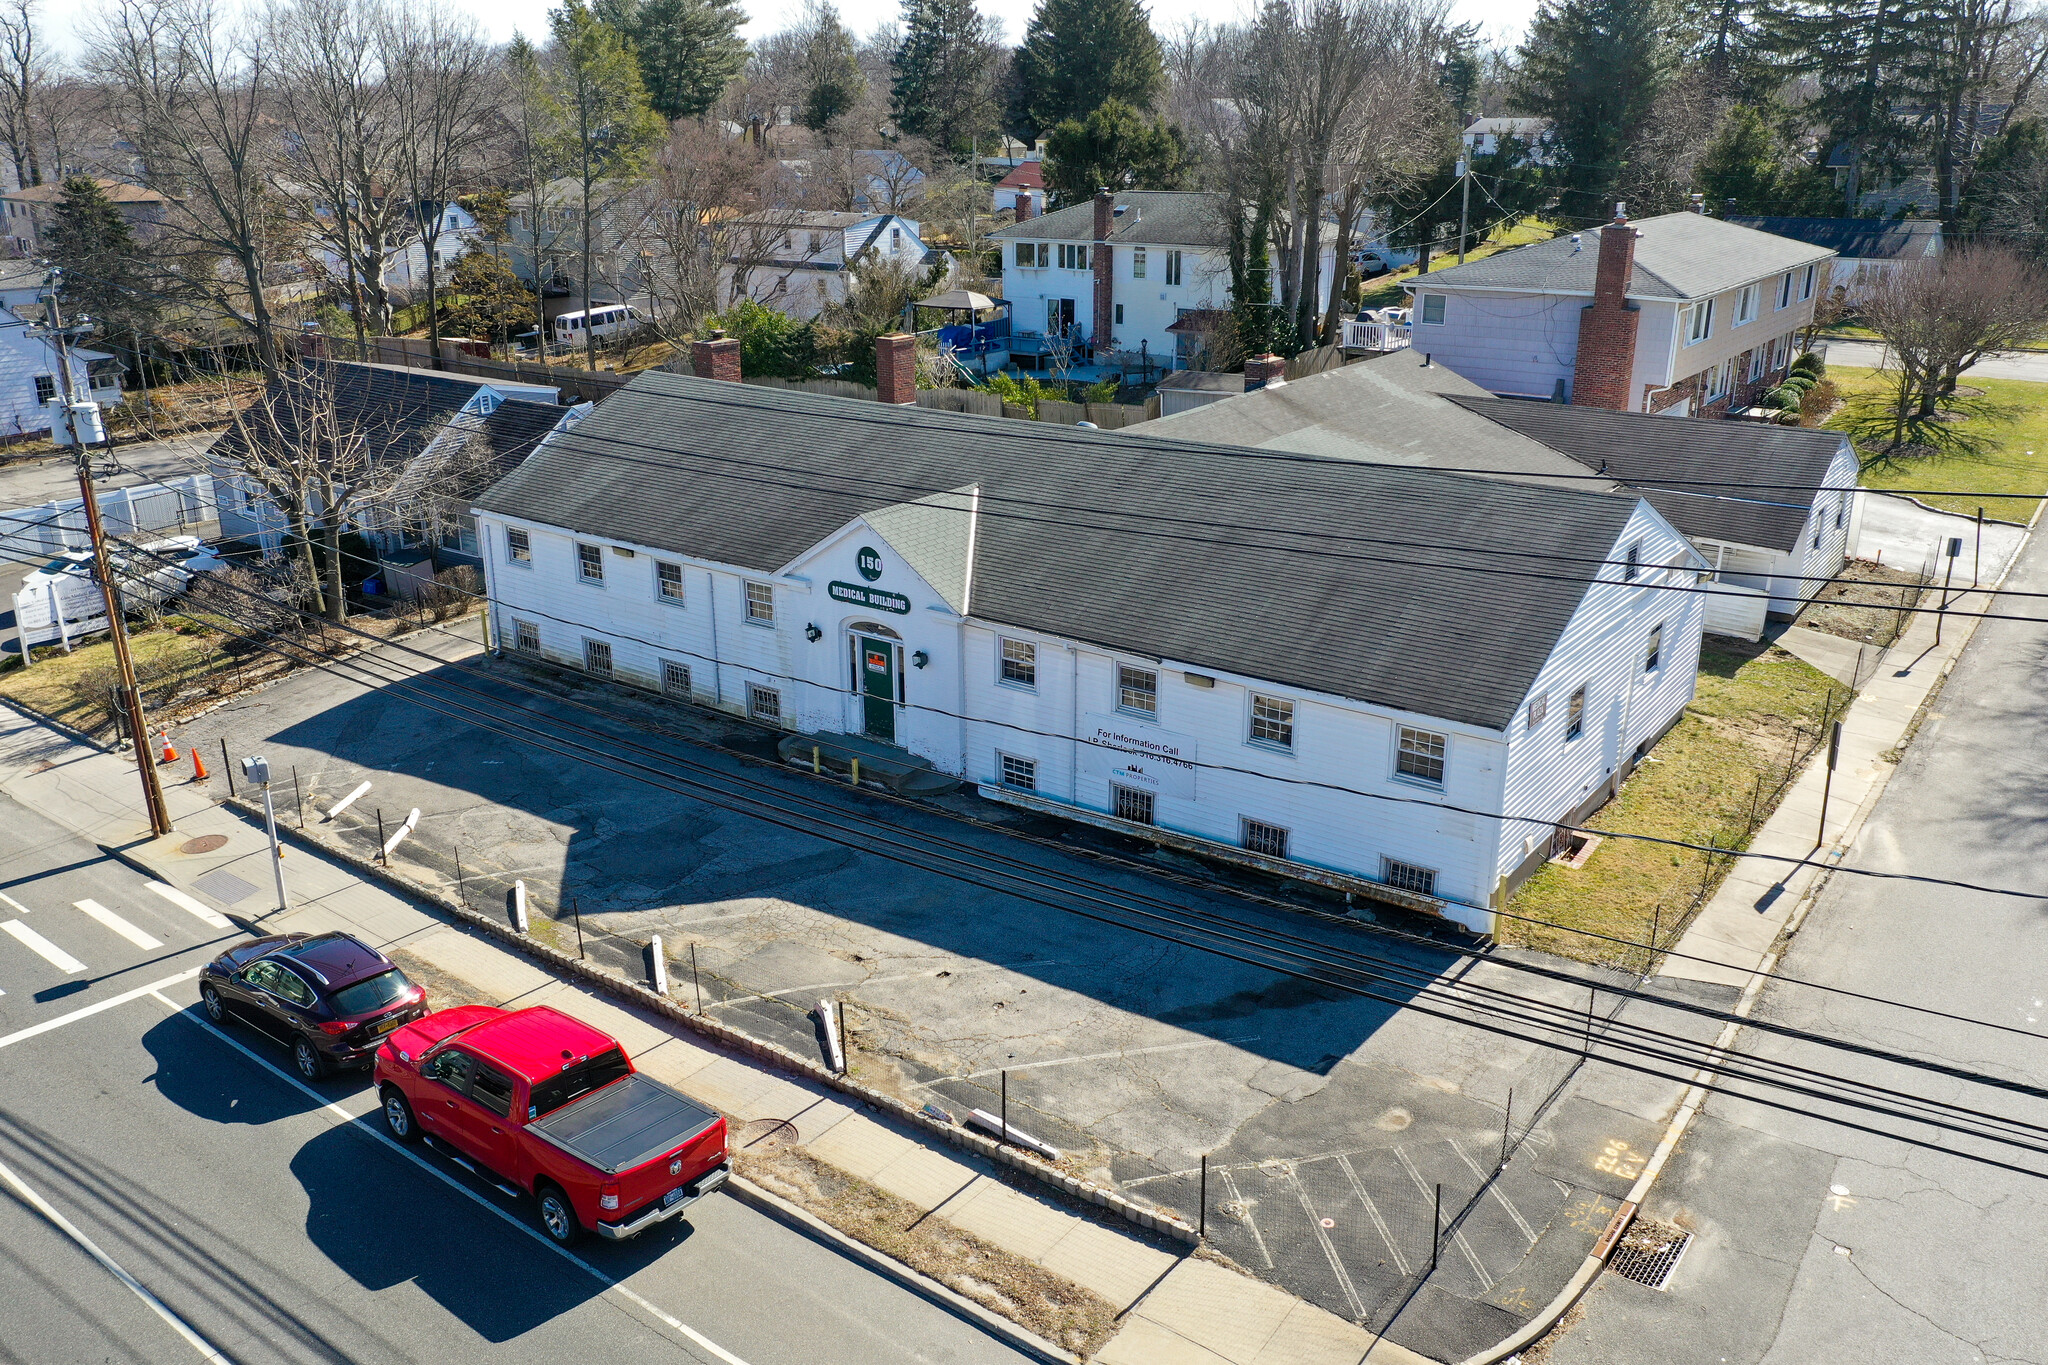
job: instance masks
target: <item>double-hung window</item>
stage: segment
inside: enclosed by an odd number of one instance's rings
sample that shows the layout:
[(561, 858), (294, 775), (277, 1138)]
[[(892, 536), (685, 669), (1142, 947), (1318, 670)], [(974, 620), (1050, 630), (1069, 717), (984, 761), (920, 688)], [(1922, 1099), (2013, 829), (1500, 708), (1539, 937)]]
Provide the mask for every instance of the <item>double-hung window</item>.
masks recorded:
[(685, 588), (682, 565), (670, 562), (655, 561), (657, 588), (660, 599), (667, 603), (680, 606), (685, 604)]
[(1752, 382), (1762, 379), (1768, 367), (1769, 357), (1772, 346), (1759, 346), (1750, 353), (1750, 363), (1748, 369), (1748, 379)]
[(1294, 725), (1295, 705), (1291, 700), (1252, 694), (1248, 738), (1250, 742), (1291, 751), (1294, 746)]
[(1754, 320), (1757, 311), (1758, 293), (1758, 285), (1746, 285), (1737, 292), (1733, 322), (1733, 326), (1740, 327)]
[(1711, 336), (1714, 307), (1714, 300), (1710, 299), (1690, 306), (1685, 310), (1682, 325), (1685, 345), (1691, 345), (1706, 340)]
[(1035, 244), (1027, 242), (1018, 242), (1015, 248), (1015, 264), (1021, 268), (1033, 268), (1038, 264)]
[(1433, 325), (1441, 324), (1446, 320), (1446, 295), (1430, 293), (1418, 295), (1416, 317), (1421, 323)]
[(579, 542), (576, 546), (579, 576), (583, 582), (601, 584), (604, 580), (604, 568), (602, 546)]
[(1147, 275), (1147, 249), (1142, 247), (1132, 248), (1132, 279), (1145, 279)]
[(1801, 302), (1810, 299), (1814, 296), (1817, 278), (1817, 265), (1810, 264), (1805, 270), (1801, 287), (1800, 296)]
[(1026, 688), (1035, 688), (1036, 682), (1035, 645), (1026, 641), (1003, 639), (1001, 643), (999, 681), (1011, 685)]
[(1399, 729), (1395, 770), (1398, 777), (1441, 787), (1444, 781), (1448, 736), (1402, 725)]
[(1583, 684), (1571, 694), (1568, 702), (1567, 721), (1565, 738), (1567, 742), (1580, 738), (1584, 732), (1584, 725), (1587, 706), (1587, 689)]
[(1654, 673), (1660, 669), (1664, 627), (1661, 623), (1652, 628), (1648, 636), (1645, 653), (1644, 673)]
[(39, 374), (34, 376), (34, 386), (37, 404), (46, 404), (56, 400), (57, 394), (56, 377), (52, 374)]
[(1156, 719), (1158, 710), (1157, 675), (1155, 671), (1118, 664), (1118, 679), (1117, 710)]
[(1182, 261), (1183, 253), (1179, 250), (1168, 250), (1165, 254), (1165, 283), (1170, 286), (1179, 286), (1182, 282)]
[(1779, 283), (1775, 308), (1781, 309), (1789, 305), (1792, 301), (1794, 286), (1795, 272), (1786, 272)]
[(775, 624), (775, 606), (773, 588), (769, 583), (747, 582), (745, 586), (746, 621), (750, 624), (771, 627)]
[(507, 557), (509, 563), (528, 568), (532, 567), (532, 553), (529, 533), (523, 529), (507, 528), (505, 533)]

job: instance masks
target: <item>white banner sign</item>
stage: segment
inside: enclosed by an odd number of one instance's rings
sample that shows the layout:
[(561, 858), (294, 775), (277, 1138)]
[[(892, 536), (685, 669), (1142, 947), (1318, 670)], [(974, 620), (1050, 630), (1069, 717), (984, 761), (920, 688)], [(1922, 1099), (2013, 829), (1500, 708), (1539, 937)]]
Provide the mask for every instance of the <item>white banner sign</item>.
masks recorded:
[(1198, 743), (1194, 737), (1171, 732), (1121, 716), (1089, 714), (1082, 718), (1081, 770), (1084, 775), (1155, 792), (1164, 797), (1194, 800)]

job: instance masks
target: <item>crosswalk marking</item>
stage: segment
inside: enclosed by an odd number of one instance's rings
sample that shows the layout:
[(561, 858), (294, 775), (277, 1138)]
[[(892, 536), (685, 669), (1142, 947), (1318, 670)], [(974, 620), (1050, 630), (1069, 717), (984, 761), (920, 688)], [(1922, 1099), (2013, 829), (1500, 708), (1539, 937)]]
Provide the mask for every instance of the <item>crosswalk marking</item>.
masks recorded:
[(153, 880), (144, 883), (150, 890), (182, 909), (186, 910), (210, 926), (219, 929), (228, 929), (233, 927), (230, 920), (187, 894), (165, 883)]
[(94, 900), (87, 899), (74, 902), (75, 907), (108, 928), (142, 949), (153, 950), (164, 946), (161, 942)]
[(68, 974), (84, 972), (86, 966), (16, 919), (0, 922), (0, 931), (4, 931), (44, 958), (61, 971)]

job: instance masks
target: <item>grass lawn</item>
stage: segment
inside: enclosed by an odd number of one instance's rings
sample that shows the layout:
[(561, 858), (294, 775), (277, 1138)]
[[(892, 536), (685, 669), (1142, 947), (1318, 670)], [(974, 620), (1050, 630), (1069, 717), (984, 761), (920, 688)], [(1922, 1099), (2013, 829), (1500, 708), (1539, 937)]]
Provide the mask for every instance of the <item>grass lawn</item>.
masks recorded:
[[(1539, 220), (1527, 220), (1511, 228), (1499, 230), (1467, 253), (1467, 263), (1509, 248), (1547, 240), (1557, 235), (1559, 228)], [(1360, 308), (1374, 308), (1405, 305), (1407, 295), (1400, 282), (1413, 279), (1419, 268), (1409, 267), (1365, 282)], [(1455, 252), (1433, 255), (1432, 264), (1435, 269), (1444, 269), (1456, 265)]]
[[(1702, 652), (1696, 699), (1613, 801), (1586, 821), (1590, 827), (1735, 848), (1744, 848), (1788, 781), (1795, 744), (1802, 760), (1811, 750), (1830, 704), (1838, 715), (1853, 693), (1781, 649), (1709, 636)], [(1581, 870), (1547, 863), (1515, 894), (1508, 911), (1563, 929), (1502, 918), (1499, 939), (1573, 958), (1645, 969), (1645, 951), (1571, 932), (1574, 928), (1642, 944), (1656, 925), (1659, 945), (1668, 947), (1726, 870), (1727, 860), (1658, 844), (1611, 838), (1596, 847)]]
[[(0, 676), (0, 694), (82, 731), (93, 732), (107, 729), (107, 689), (117, 685), (113, 646), (103, 637), (96, 643), (77, 646), (68, 656), (53, 646), (36, 648), (34, 666), (24, 669), (16, 661)], [(197, 686), (224, 665), (220, 637), (209, 632), (180, 633), (166, 628), (134, 632), (130, 638), (138, 679), (142, 680), (146, 707), (189, 686)]]
[[(1872, 460), (1869, 448), (1864, 450), (1863, 486), (1879, 489), (1936, 489), (1957, 491), (1951, 496), (1918, 496), (1927, 504), (1971, 516), (1981, 506), (1988, 517), (2024, 523), (2034, 514), (2039, 498), (1982, 497), (1977, 494), (2016, 493), (2038, 495), (2048, 490), (2048, 385), (2022, 380), (1987, 379), (1964, 375), (1964, 387), (1984, 390), (1982, 398), (1965, 398), (1959, 406), (1958, 430), (1981, 441), (1983, 449), (1977, 454), (1937, 454)], [(1878, 371), (1831, 365), (1827, 371), (1845, 400), (1826, 425), (1839, 430), (1852, 430), (1859, 413), (1878, 401), (1884, 383)]]

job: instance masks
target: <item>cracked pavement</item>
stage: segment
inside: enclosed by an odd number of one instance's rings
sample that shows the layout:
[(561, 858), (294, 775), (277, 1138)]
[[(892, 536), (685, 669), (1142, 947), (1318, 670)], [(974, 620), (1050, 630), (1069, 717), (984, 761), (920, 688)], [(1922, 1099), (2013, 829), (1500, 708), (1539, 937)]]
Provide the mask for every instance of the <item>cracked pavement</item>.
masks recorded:
[[(1663, 1293), (1603, 1274), (1579, 1323), (1550, 1343), (1549, 1365), (1619, 1365), (1652, 1359), (1677, 1365), (1862, 1365), (2048, 1361), (2048, 1262), (2039, 1245), (2048, 1214), (2048, 1154), (1937, 1131), (1928, 1124), (1878, 1120), (1894, 1137), (1854, 1132), (1820, 1118), (1827, 1105), (1792, 1114), (1716, 1095), (1676, 1153), (1644, 1211), (1693, 1231), (1695, 1239)], [(1965, 1016), (1957, 1020), (1897, 1010), (1874, 1001), (1775, 983), (1761, 997), (1760, 1016), (2039, 1086), (2048, 1080), (2048, 919), (2043, 900), (1839, 876), (1822, 893), (1780, 967), (1780, 973)], [(1849, 858), (1850, 865), (1952, 878), (2048, 895), (2048, 626), (1987, 620), (1962, 657)], [(2046, 1127), (2048, 1101), (1746, 1033), (1743, 1050)], [(2048, 591), (2048, 553), (2035, 538), (2007, 586)], [(2048, 1130), (2020, 1134), (2048, 1149)]]

